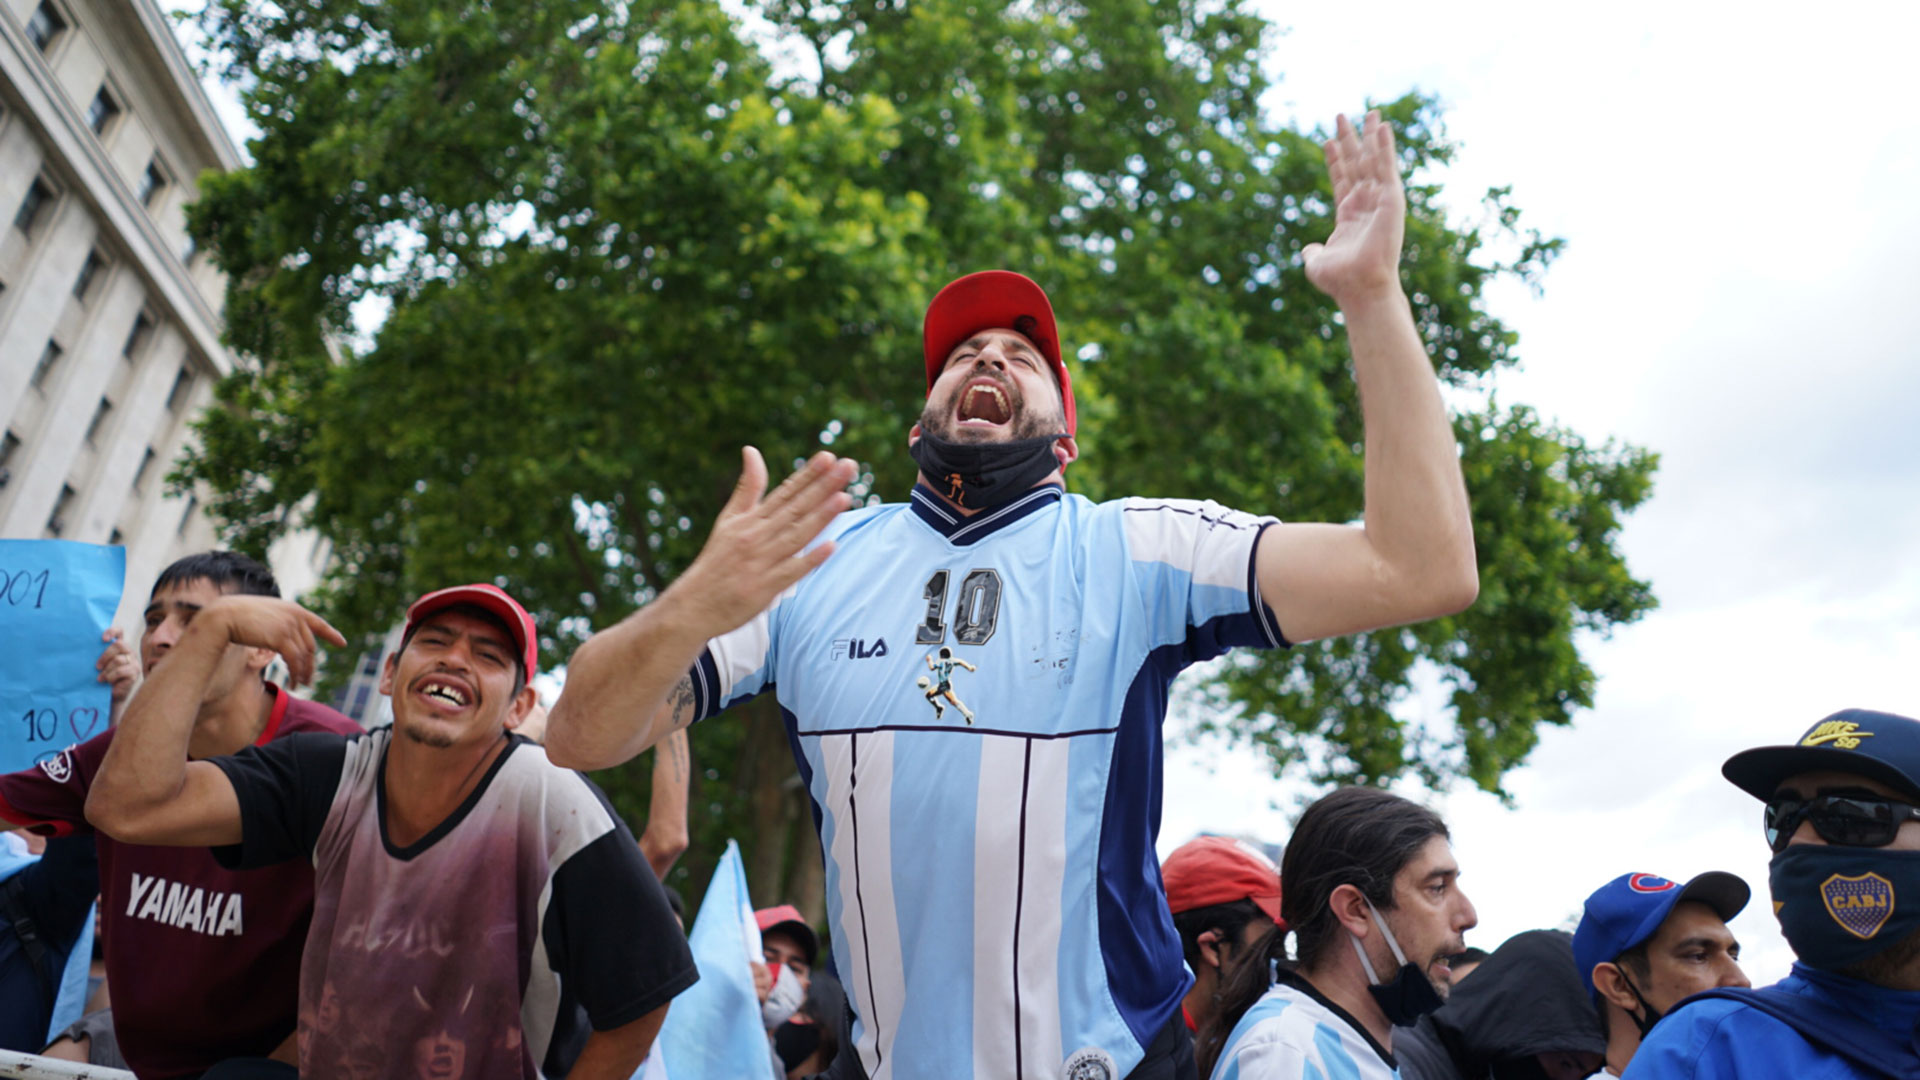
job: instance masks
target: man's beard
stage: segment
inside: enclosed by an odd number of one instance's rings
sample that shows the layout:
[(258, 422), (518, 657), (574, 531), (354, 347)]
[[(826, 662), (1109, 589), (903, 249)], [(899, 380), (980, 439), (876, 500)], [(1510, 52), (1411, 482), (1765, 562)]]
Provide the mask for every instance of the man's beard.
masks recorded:
[(454, 737), (450, 734), (434, 729), (423, 729), (416, 725), (410, 723), (399, 727), (400, 733), (412, 741), (424, 745), (436, 748), (450, 748), (454, 743)]

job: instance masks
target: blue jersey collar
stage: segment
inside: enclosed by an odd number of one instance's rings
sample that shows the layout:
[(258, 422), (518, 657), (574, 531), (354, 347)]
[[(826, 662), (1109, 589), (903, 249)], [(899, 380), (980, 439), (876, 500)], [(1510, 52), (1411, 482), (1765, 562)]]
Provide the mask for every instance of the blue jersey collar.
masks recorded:
[(1001, 508), (968, 517), (957, 513), (926, 485), (917, 482), (910, 495), (910, 507), (918, 517), (952, 543), (963, 546), (975, 543), (1040, 510), (1057, 504), (1064, 495), (1064, 485), (1052, 484), (1037, 487)]

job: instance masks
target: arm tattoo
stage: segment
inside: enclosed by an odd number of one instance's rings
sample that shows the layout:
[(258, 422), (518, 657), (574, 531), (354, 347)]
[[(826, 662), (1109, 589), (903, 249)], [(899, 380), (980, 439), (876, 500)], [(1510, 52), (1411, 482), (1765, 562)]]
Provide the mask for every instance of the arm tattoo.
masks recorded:
[(671, 708), (671, 728), (677, 731), (687, 727), (694, 721), (695, 697), (691, 675), (682, 677), (670, 694), (669, 701)]
[(685, 783), (689, 776), (688, 749), (684, 734), (668, 738), (666, 747), (671, 774), (677, 781)]

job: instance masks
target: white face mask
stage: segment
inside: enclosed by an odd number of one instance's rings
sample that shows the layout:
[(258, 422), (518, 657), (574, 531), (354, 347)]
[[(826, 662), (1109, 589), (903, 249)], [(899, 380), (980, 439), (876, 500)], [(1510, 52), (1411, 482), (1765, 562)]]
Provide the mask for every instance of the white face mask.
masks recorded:
[(774, 980), (767, 999), (762, 1006), (763, 1025), (768, 1031), (777, 1028), (794, 1014), (805, 1000), (806, 990), (800, 978), (784, 965), (770, 965)]

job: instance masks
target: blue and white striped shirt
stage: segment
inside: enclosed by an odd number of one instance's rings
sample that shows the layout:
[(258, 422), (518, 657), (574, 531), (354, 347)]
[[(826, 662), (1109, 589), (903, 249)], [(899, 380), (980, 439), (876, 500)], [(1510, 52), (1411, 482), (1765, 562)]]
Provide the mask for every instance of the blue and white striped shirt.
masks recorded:
[(1399, 1071), (1346, 1017), (1300, 986), (1282, 978), (1249, 1009), (1231, 1031), (1209, 1080), (1399, 1080)]
[(1283, 645), (1252, 570), (1257, 538), (1272, 521), (1193, 501), (1131, 499), (1097, 504), (1049, 485), (993, 512), (962, 518), (922, 486), (910, 502), (850, 511), (826, 530), (838, 552), (759, 618), (711, 642), (692, 675), (702, 717), (766, 690), (776, 694), (820, 834), (835, 960), (857, 1015), (853, 1044), (872, 1078), (1014, 1077), (1127, 1074), (1177, 1010), (1190, 982), (1165, 901), (1154, 851), (1161, 799), (1161, 730), (1170, 682), (1182, 668), (1236, 646)]

